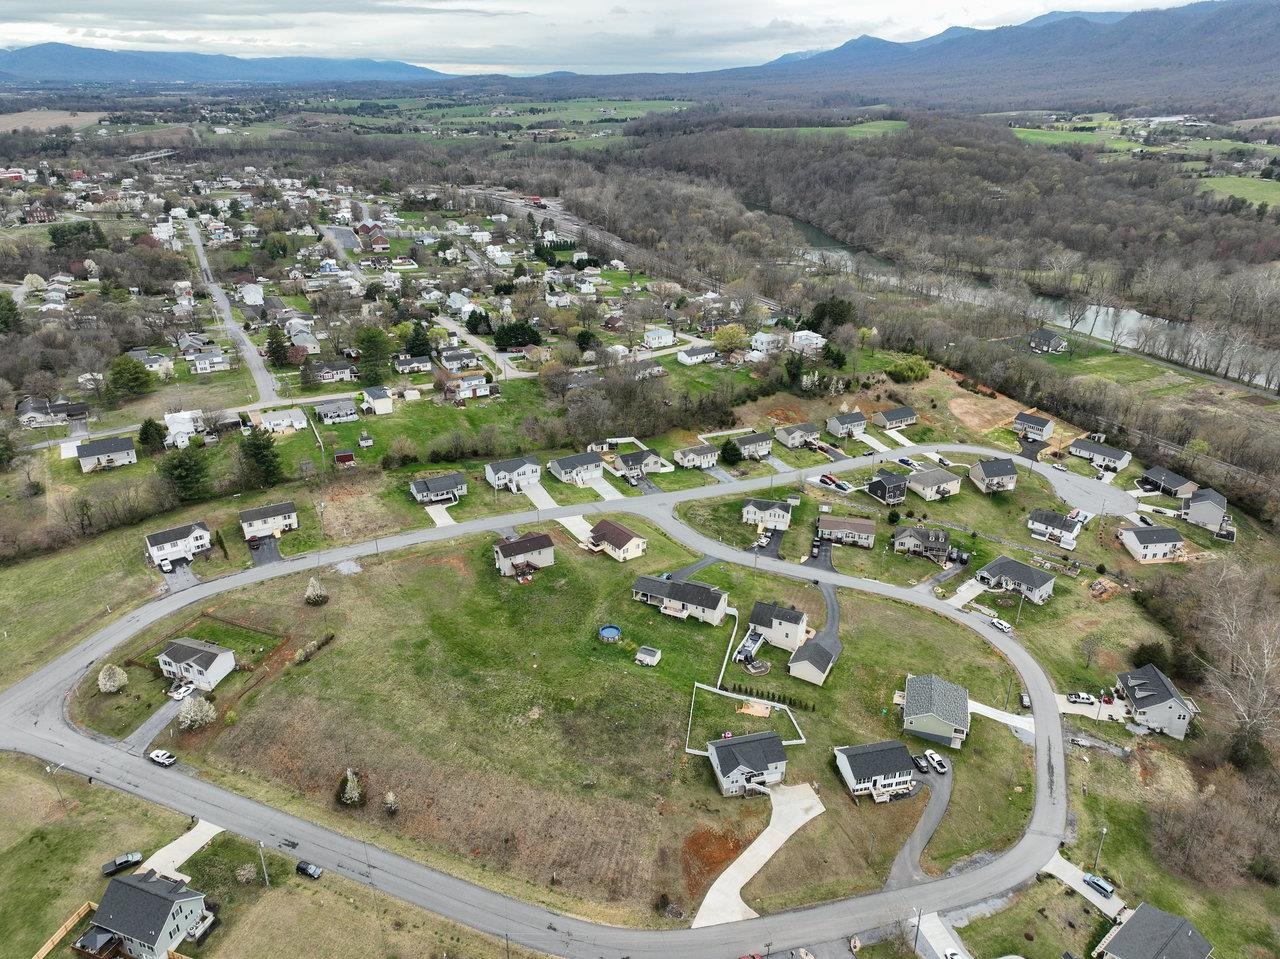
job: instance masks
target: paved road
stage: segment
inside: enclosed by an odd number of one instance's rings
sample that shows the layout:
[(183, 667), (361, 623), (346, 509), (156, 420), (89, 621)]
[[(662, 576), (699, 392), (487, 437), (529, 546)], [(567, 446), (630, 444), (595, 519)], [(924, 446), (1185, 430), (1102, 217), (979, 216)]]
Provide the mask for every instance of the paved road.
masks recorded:
[(251, 372), (260, 401), (270, 405), (280, 402), (274, 376), (267, 370), (264, 360), (241, 326), (235, 322), (227, 296), (215, 280), (208, 263), (202, 239), (195, 221), (188, 220), (186, 224), (187, 232), (196, 254), (205, 286), (223, 323), (224, 328), (238, 349)]
[[(1062, 728), (1050, 679), (1017, 640), (990, 627), (984, 619), (917, 591), (751, 554), (709, 538), (677, 521), (671, 510), (680, 502), (765, 489), (777, 477), (762, 478), (606, 503), (582, 504), (482, 518), (446, 528), (422, 529), (309, 554), (231, 574), (155, 600), (112, 623), (0, 695), (0, 748), (32, 755), (153, 803), (223, 824), (236, 833), (290, 851), (341, 874), (487, 934), (510, 939), (528, 948), (574, 959), (726, 959), (761, 950), (767, 941), (778, 951), (804, 945), (828, 945), (914, 915), (915, 910), (947, 911), (984, 901), (1031, 881), (1054, 855), (1065, 832), (1068, 803)], [(64, 710), (73, 687), (111, 651), (161, 619), (220, 594), (285, 575), (422, 544), (549, 519), (624, 511), (642, 516), (700, 554), (719, 560), (754, 566), (774, 574), (861, 591), (909, 603), (972, 629), (1010, 660), (1032, 700), (1036, 731), (1036, 795), (1028, 829), (1018, 843), (989, 863), (959, 875), (787, 913), (698, 930), (650, 930), (608, 927), (570, 918), (487, 890), (209, 783), (181, 766), (162, 771), (121, 744), (72, 726)], [(1044, 469), (1077, 499), (1112, 501), (1119, 492), (1073, 474), (1057, 474)], [(870, 456), (842, 463), (791, 471), (787, 481), (798, 482), (820, 473), (866, 466)], [(955, 445), (909, 448), (907, 454), (930, 451), (988, 452)]]

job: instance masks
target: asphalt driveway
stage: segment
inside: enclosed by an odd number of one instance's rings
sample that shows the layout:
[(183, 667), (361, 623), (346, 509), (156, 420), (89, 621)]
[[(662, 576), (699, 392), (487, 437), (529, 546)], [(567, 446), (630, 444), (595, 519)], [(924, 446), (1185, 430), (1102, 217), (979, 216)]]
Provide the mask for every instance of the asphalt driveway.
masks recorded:
[(190, 563), (181, 561), (173, 563), (171, 572), (166, 573), (161, 571), (169, 591), (172, 593), (187, 589), (197, 585), (200, 581)]
[(752, 547), (750, 551), (759, 555), (776, 559), (780, 558), (780, 550), (784, 535), (783, 531), (777, 530), (771, 530), (767, 532), (769, 536), (769, 543), (761, 547)]
[(250, 549), (250, 555), (254, 566), (262, 566), (281, 561), (282, 557), (279, 548), (279, 542), (274, 536), (258, 539), (258, 549)]

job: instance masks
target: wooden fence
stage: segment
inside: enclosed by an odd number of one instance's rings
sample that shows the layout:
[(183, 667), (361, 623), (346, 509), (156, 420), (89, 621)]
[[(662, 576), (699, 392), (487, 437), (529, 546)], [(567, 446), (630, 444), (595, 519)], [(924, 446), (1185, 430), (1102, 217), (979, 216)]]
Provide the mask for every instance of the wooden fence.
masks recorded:
[(97, 904), (86, 900), (70, 917), (43, 945), (34, 955), (32, 959), (45, 959), (61, 942), (85, 917), (91, 911), (97, 909)]

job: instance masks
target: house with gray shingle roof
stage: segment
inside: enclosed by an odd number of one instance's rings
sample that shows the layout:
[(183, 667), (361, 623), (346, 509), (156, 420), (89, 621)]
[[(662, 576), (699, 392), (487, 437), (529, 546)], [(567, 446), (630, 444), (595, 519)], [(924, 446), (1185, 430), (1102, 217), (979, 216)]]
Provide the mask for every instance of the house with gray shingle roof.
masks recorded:
[(521, 536), (500, 541), (494, 545), (495, 568), (504, 576), (515, 576), (532, 570), (545, 568), (554, 565), (554, 545), (551, 536), (544, 532), (529, 532)]
[(676, 451), (674, 455), (675, 462), (682, 467), (691, 468), (709, 469), (715, 466), (718, 460), (719, 448), (711, 444), (705, 444)]
[(865, 431), (867, 423), (865, 415), (859, 410), (854, 410), (848, 413), (832, 415), (826, 419), (826, 431), (835, 437), (843, 439), (859, 435)]
[(1184, 740), (1192, 718), (1200, 712), (1194, 701), (1180, 692), (1166, 675), (1154, 665), (1150, 664), (1118, 675), (1117, 681), (1131, 710), (1135, 722), (1179, 740)]
[(410, 483), (411, 494), (418, 503), (426, 505), (438, 504), (455, 505), (468, 491), (466, 476), (461, 471), (444, 475), (415, 480)]
[(224, 678), (234, 670), (236, 663), (234, 651), (219, 645), (187, 637), (172, 640), (157, 658), (162, 673), (171, 679), (187, 681), (203, 691), (210, 691)]
[(833, 750), (837, 768), (846, 786), (854, 797), (869, 795), (878, 803), (886, 802), (898, 795), (910, 794), (915, 782), (915, 768), (909, 751), (901, 741), (892, 740), (850, 747), (838, 747)]
[(989, 589), (1016, 592), (1038, 605), (1044, 604), (1053, 594), (1056, 578), (1046, 571), (1006, 556), (1000, 556), (976, 572), (975, 577), (980, 584)]
[(1143, 902), (1105, 935), (1091, 955), (1097, 959), (1211, 959), (1214, 949), (1189, 920), (1162, 910)]
[(796, 449), (816, 440), (819, 435), (819, 428), (814, 423), (802, 423), (798, 424), (781, 426), (775, 429), (775, 436), (784, 446), (790, 449)]
[(589, 485), (593, 480), (603, 478), (604, 461), (598, 452), (585, 452), (570, 455), (551, 460), (547, 465), (548, 471), (560, 481), (582, 487)]
[(908, 675), (902, 709), (904, 730), (920, 737), (958, 749), (967, 736), (970, 725), (968, 690), (936, 675)]
[(1010, 491), (1015, 488), (1018, 476), (1016, 466), (1010, 458), (995, 458), (978, 462), (969, 468), (969, 478), (982, 493), (990, 493)]
[(759, 528), (771, 530), (788, 530), (791, 520), (792, 508), (789, 503), (751, 498), (744, 502), (741, 515), (743, 523), (754, 525)]
[(486, 464), (485, 469), (486, 479), (494, 489), (506, 489), (517, 494), (527, 486), (539, 483), (541, 475), (541, 465), (534, 456), (523, 456)]
[(82, 473), (86, 474), (99, 470), (116, 468), (137, 463), (137, 455), (133, 440), (129, 437), (109, 437), (104, 439), (94, 440), (77, 446), (76, 453)]
[(787, 761), (785, 748), (780, 736), (774, 732), (761, 732), (716, 740), (707, 744), (708, 754), (717, 783), (723, 796), (763, 795), (769, 787), (784, 780)]
[(874, 413), (872, 417), (872, 423), (887, 429), (900, 429), (918, 422), (918, 415), (910, 406), (899, 407)]
[(910, 474), (907, 478), (907, 487), (926, 501), (934, 501), (959, 493), (961, 485), (961, 478), (941, 468), (928, 468)]
[(1185, 558), (1184, 539), (1178, 531), (1167, 527), (1155, 526), (1134, 526), (1121, 528), (1115, 535), (1134, 558), (1140, 563), (1180, 562)]
[(876, 473), (868, 484), (866, 491), (869, 495), (886, 505), (897, 505), (905, 501), (908, 482), (908, 478), (904, 475), (881, 468)]
[(717, 627), (722, 622), (727, 610), (728, 594), (709, 585), (692, 580), (680, 581), (649, 576), (639, 576), (633, 585), (633, 599), (658, 607), (662, 613), (681, 619), (693, 618)]
[(1195, 482), (1164, 467), (1155, 466), (1146, 470), (1138, 481), (1138, 486), (1151, 491), (1156, 491), (1168, 496), (1176, 498), (1185, 498), (1190, 496), (1200, 487)]
[(1076, 540), (1083, 526), (1080, 520), (1048, 509), (1036, 508), (1028, 516), (1027, 525), (1032, 538), (1048, 542), (1069, 550), (1074, 549), (1076, 545)]
[(1070, 454), (1087, 459), (1096, 467), (1101, 468), (1106, 467), (1118, 471), (1123, 469), (1128, 465), (1132, 458), (1130, 453), (1086, 438), (1076, 438), (1070, 445), (1067, 450)]
[(165, 560), (192, 560), (197, 553), (210, 549), (211, 545), (211, 534), (204, 522), (198, 521), (145, 536), (149, 558), (158, 565)]
[(111, 879), (91, 920), (90, 926), (75, 943), (75, 949), (82, 954), (101, 956), (125, 955), (134, 959), (166, 959), (200, 922), (205, 913), (205, 895), (188, 887), (184, 881), (161, 876), (152, 869), (143, 874), (118, 876)]
[(843, 650), (842, 641), (833, 633), (821, 633), (806, 641), (794, 651), (788, 662), (788, 673), (793, 677), (817, 685), (823, 685)]
[(772, 447), (773, 439), (772, 434), (756, 432), (733, 437), (733, 441), (745, 458), (761, 460), (770, 455)]
[(1053, 435), (1054, 423), (1050, 418), (1024, 411), (1015, 415), (1013, 422), (1014, 431), (1030, 439), (1040, 441), (1046, 441)]
[(749, 632), (754, 632), (771, 645), (793, 653), (804, 642), (808, 633), (807, 613), (792, 607), (770, 602), (756, 601), (748, 618)]
[(1228, 511), (1228, 501), (1224, 495), (1208, 487), (1199, 489), (1181, 502), (1181, 518), (1185, 521), (1212, 531), (1217, 538), (1232, 542), (1236, 539), (1236, 531), (1233, 518)]

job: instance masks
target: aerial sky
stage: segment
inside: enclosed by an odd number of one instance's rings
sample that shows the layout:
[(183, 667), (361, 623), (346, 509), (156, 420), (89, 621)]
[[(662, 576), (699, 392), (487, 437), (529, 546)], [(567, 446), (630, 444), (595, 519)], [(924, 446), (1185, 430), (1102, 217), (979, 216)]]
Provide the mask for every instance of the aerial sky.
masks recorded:
[(12, 47), (50, 41), (113, 49), (179, 50), (247, 56), (298, 55), (399, 59), (453, 73), (536, 73), (562, 69), (590, 73), (698, 70), (757, 64), (788, 52), (831, 48), (864, 33), (896, 41), (918, 39), (955, 25), (985, 28), (1018, 23), (1054, 9), (1101, 11), (1181, 5), (1189, 0), (906, 0), (502, 0), (92, 0), (0, 0), (0, 43)]

